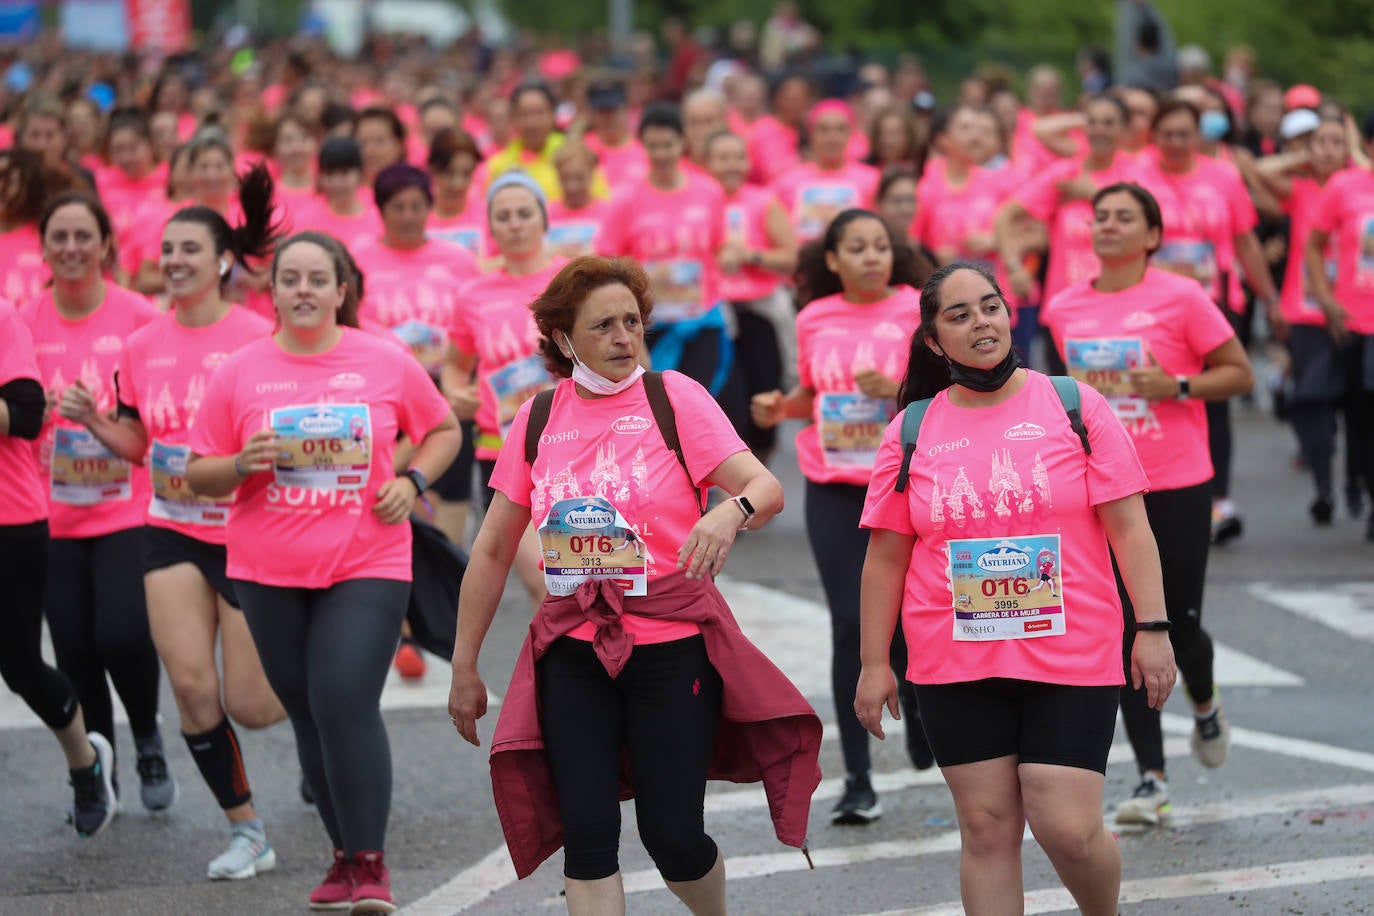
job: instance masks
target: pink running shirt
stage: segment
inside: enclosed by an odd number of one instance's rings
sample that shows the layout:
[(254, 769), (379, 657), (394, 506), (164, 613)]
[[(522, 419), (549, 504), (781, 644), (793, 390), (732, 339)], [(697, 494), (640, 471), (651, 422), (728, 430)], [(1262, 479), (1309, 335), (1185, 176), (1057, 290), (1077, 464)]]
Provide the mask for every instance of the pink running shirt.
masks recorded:
[[(1070, 286), (1042, 310), (1041, 321), (1049, 328), (1062, 357), (1071, 343), (1079, 353), (1094, 350), (1093, 342), (1105, 339), (1137, 341), (1169, 376), (1194, 375), (1204, 370), (1206, 355), (1236, 336), (1225, 316), (1194, 281), (1166, 271), (1148, 268), (1142, 282), (1118, 293), (1100, 293), (1087, 281)], [(1151, 403), (1139, 398), (1108, 396), (1108, 401), (1132, 437), (1152, 490), (1174, 490), (1206, 482), (1213, 477), (1204, 401), (1167, 399)], [(1118, 377), (1114, 382), (1104, 382), (1105, 394), (1126, 383)]]
[[(149, 497), (146, 475), (135, 473), (128, 463), (114, 456), (81, 425), (64, 419), (54, 409), (36, 446), (48, 496), (51, 533), (54, 538), (78, 538), (95, 537), (142, 525)], [(133, 333), (159, 316), (157, 309), (143, 297), (107, 282), (104, 302), (85, 318), (73, 322), (59, 315), (50, 290), (19, 311), (32, 332), (44, 389), (59, 395), (78, 378), (94, 394), (98, 410), (107, 414), (117, 406), (114, 375), (126, 343)]]
[[(1307, 281), (1306, 248), (1323, 188), (1311, 177), (1297, 176), (1292, 179), (1290, 194), (1281, 203), (1290, 220), (1286, 270), (1280, 296), (1280, 305), (1283, 316), (1287, 323), (1325, 327), (1326, 323), (1325, 315), (1310, 294)], [(1337, 277), (1337, 246), (1335, 236), (1328, 238), (1324, 259), (1328, 281), (1334, 285)]]
[(41, 295), (50, 278), (50, 272), (43, 259), (41, 239), (36, 224), (25, 224), (7, 232), (0, 233), (0, 297), (21, 307)]
[[(331, 486), (278, 485), (272, 472), (252, 475), (238, 487), (227, 526), (228, 576), (273, 586), (323, 589), (341, 581), (362, 578), (411, 580), (411, 531), (408, 524), (384, 525), (373, 511), (380, 485), (393, 478), (393, 455), (399, 431), (418, 443), (451, 413), (447, 401), (418, 363), (398, 347), (358, 330), (344, 327), (342, 340), (326, 353), (307, 355), (285, 353), (271, 337), (249, 344), (228, 357), (212, 377), (188, 443), (195, 455), (236, 455), (254, 432), (267, 428), (273, 410), (298, 407), (308, 418), (319, 417), (321, 441), (355, 459), (363, 453), (362, 489), (336, 489)], [(349, 414), (350, 426), (337, 428), (338, 411)]]
[(370, 200), (365, 200), (363, 209), (358, 214), (342, 216), (333, 212), (323, 198), (316, 198), (314, 205), (301, 207), (294, 215), (297, 231), (311, 230), (325, 233), (339, 240), (355, 257), (359, 247), (379, 240), (383, 234), (384, 229), (380, 215)]
[[(769, 209), (778, 199), (773, 192), (760, 186), (745, 184), (734, 195), (727, 197), (725, 204), (726, 240), (741, 243), (750, 250), (765, 251), (775, 246), (767, 228)], [(720, 287), (722, 299), (733, 302), (743, 302), (761, 299), (770, 295), (782, 284), (782, 275), (758, 267), (744, 266), (734, 273), (720, 272)]]
[(586, 207), (571, 211), (563, 201), (551, 201), (548, 205), (549, 226), (546, 238), (549, 249), (559, 256), (568, 259), (595, 253), (597, 236), (610, 208), (610, 202), (603, 199), (593, 199)]
[(648, 157), (637, 139), (632, 138), (618, 147), (607, 146), (596, 134), (590, 132), (583, 135), (582, 140), (585, 146), (598, 157), (598, 165), (613, 195), (621, 193), (624, 189), (634, 186), (647, 178), (649, 169)]
[(849, 162), (843, 168), (835, 170), (821, 170), (812, 162), (798, 164), (782, 174), (773, 184), (773, 189), (789, 214), (796, 229), (799, 243), (823, 236), (832, 219), (846, 208), (873, 208), (880, 176), (876, 168), (857, 162)]
[[(533, 468), (524, 461), (524, 441), (531, 401), (522, 406), (497, 460), (490, 485), (519, 505), (530, 507), (533, 523), (538, 529), (556, 501), (575, 496), (600, 496), (612, 502), (645, 544), (648, 580), (676, 571), (677, 553), (699, 518), (697, 496), (675, 456), (668, 449), (652, 417), (643, 383), (604, 399), (579, 398), (570, 379), (558, 383), (548, 423)], [(688, 377), (669, 370), (664, 379), (693, 483), (700, 485), (725, 459), (747, 448), (709, 393)], [(682, 639), (700, 631), (695, 625), (626, 615), (622, 621), (638, 645)], [(590, 641), (596, 629), (588, 622), (567, 634)]]
[(914, 289), (901, 285), (890, 297), (871, 304), (855, 304), (837, 294), (808, 303), (797, 316), (799, 384), (816, 394), (811, 422), (796, 435), (797, 459), (804, 476), (815, 483), (840, 483), (867, 486), (882, 435), (897, 406), (895, 400), (877, 400), (863, 396), (854, 380), (855, 373), (871, 368), (899, 383), (905, 375), (911, 335), (920, 322), (920, 296)]
[(1374, 334), (1374, 175), (1358, 167), (1352, 167), (1336, 174), (1329, 180), (1316, 205), (1313, 227), (1332, 234), (1337, 238), (1338, 261), (1336, 279), (1333, 292), (1336, 299), (1348, 313), (1347, 326), (1351, 332), (1362, 334)]
[(439, 372), (445, 359), (448, 332), (462, 285), (480, 272), (475, 259), (464, 247), (430, 238), (420, 248), (405, 251), (393, 248), (378, 240), (353, 250), (354, 256), (365, 277), (365, 296), (360, 312), (392, 329), (408, 345), (423, 367), (433, 375)]
[(427, 225), (427, 237), (458, 245), (480, 260), (490, 256), (494, 249), (485, 220), (484, 211), (467, 206), (462, 214), (445, 220), (432, 210)]
[(787, 125), (770, 115), (765, 115), (752, 123), (747, 137), (749, 158), (754, 167), (751, 178), (760, 184), (767, 185), (771, 184), (791, 168), (801, 162), (799, 147), (800, 138), (798, 130)]
[(194, 498), (186, 483), (184, 469), (189, 452), (188, 441), (213, 371), (235, 351), (272, 334), (272, 324), (252, 311), (236, 306), (215, 324), (194, 328), (179, 324), (175, 312), (165, 313), (130, 336), (119, 360), (119, 402), (137, 410), (149, 440), (149, 450), (136, 474), (148, 477), (151, 493), (146, 519), (149, 526), (167, 528), (208, 543), (223, 545), (231, 497), (215, 500)]
[[(1024, 385), (1008, 401), (986, 408), (959, 408), (950, 403), (947, 391), (937, 394), (922, 423), (905, 493), (893, 490), (901, 462), (900, 415), (889, 424), (874, 469), (860, 526), (917, 536), (906, 578), (901, 620), (910, 651), (907, 679), (918, 684), (949, 684), (997, 677), (1076, 686), (1110, 686), (1124, 683), (1121, 650), (1123, 620), (1106, 535), (1094, 507), (1146, 490), (1146, 478), (1129, 437), (1100, 395), (1085, 386), (1081, 405), (1093, 454), (1087, 456), (1048, 377), (1031, 371)], [(977, 622), (956, 624), (956, 603), (950, 573), (952, 561), (966, 562), (980, 547), (1009, 546), (996, 569), (1009, 569), (1019, 542), (1056, 538), (1064, 633), (1036, 637), (981, 640), (955, 632)], [(1035, 554), (1003, 580), (984, 579), (983, 596), (991, 583), (996, 595), (1021, 596), (1039, 577)], [(985, 539), (981, 545), (950, 543)]]
[[(45, 484), (41, 477), (33, 446), (30, 441), (6, 435), (0, 437), (0, 478), (6, 482), (0, 489), (0, 526), (12, 526), (29, 524), (46, 518), (48, 513), (47, 502), (44, 496)], [(41, 380), (34, 344), (27, 326), (8, 302), (0, 299), (0, 386), (22, 379)]]

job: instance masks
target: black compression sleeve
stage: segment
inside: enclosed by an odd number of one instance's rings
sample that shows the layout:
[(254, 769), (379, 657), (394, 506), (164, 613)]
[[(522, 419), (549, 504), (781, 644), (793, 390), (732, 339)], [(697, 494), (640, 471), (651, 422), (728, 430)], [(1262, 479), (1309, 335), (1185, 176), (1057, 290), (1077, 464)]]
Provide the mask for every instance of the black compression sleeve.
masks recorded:
[(29, 440), (37, 440), (41, 430), (46, 403), (45, 394), (39, 382), (29, 378), (18, 378), (0, 386), (0, 399), (6, 403), (9, 411), (9, 436)]

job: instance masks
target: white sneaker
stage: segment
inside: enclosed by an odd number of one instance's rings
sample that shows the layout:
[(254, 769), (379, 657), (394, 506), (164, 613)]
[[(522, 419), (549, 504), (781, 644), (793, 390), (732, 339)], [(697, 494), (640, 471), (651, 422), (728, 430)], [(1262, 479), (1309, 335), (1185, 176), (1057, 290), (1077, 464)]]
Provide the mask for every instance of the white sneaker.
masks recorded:
[(1217, 768), (1226, 762), (1230, 740), (1230, 726), (1218, 704), (1209, 716), (1202, 718), (1195, 717), (1195, 726), (1190, 738), (1190, 746), (1201, 763), (1208, 768)]
[(228, 849), (209, 864), (206, 876), (212, 880), (243, 880), (273, 869), (276, 863), (275, 853), (263, 832), (254, 828), (236, 825), (232, 830)]
[(1150, 776), (1145, 776), (1130, 798), (1117, 805), (1115, 820), (1117, 824), (1137, 824), (1155, 826), (1160, 825), (1167, 821), (1171, 813), (1167, 784)]

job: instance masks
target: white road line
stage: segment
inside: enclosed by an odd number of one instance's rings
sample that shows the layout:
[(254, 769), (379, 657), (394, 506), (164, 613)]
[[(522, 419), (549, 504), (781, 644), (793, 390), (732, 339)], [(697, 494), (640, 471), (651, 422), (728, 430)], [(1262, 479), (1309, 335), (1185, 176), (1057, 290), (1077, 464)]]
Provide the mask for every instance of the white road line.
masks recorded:
[[(1154, 879), (1124, 881), (1121, 888), (1120, 903), (1131, 903), (1180, 899), (1219, 895), (1241, 895), (1259, 891), (1339, 881), (1374, 878), (1374, 856), (1351, 856), (1276, 863), (1245, 869), (1184, 874)], [(1025, 894), (1025, 914), (1044, 914), (1077, 910), (1071, 896), (1062, 888), (1046, 888)], [(964, 909), (958, 902), (941, 905), (891, 911), (873, 916), (962, 916)]]
[(401, 913), (411, 916), (447, 916), (470, 908), (516, 880), (514, 868), (507, 849), (504, 844), (421, 899), (401, 909)]
[[(1237, 726), (1233, 724), (1231, 732), (1231, 745), (1341, 767), (1368, 772), (1374, 772), (1374, 754), (1322, 743), (1284, 736)], [(1181, 734), (1190, 734), (1194, 726), (1191, 717), (1167, 713), (1162, 713), (1162, 726), (1165, 731)]]
[(1255, 583), (1247, 589), (1255, 598), (1274, 605), (1349, 636), (1369, 642), (1374, 642), (1374, 583), (1343, 583), (1333, 588), (1315, 589), (1290, 589), (1276, 583)]

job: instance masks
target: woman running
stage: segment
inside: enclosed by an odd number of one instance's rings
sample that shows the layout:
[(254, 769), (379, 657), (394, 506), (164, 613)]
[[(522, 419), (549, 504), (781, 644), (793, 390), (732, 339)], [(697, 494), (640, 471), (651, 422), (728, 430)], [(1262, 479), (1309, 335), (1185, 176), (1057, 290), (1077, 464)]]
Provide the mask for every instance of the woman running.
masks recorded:
[[(334, 864), (310, 898), (311, 908), (379, 912), (394, 911), (383, 850), (391, 797), (391, 755), (378, 702), (409, 597), (411, 534), (406, 522), (415, 500), (456, 455), (460, 434), (447, 403), (418, 363), (392, 344), (356, 329), (356, 310), (346, 301), (345, 266), (332, 239), (300, 233), (279, 244), (271, 273), (280, 327), (270, 338), (251, 343), (226, 358), (210, 380), (191, 439), (187, 475), (193, 493), (221, 501), (235, 494), (227, 527), (227, 567), (269, 682), (291, 718), (301, 762), (334, 849)], [(400, 431), (419, 444), (407, 473), (393, 477), (392, 454)], [(356, 449), (348, 427), (354, 416), (365, 421), (371, 448)]]
[(799, 241), (805, 242), (822, 236), (835, 216), (846, 209), (872, 207), (880, 173), (874, 166), (848, 160), (847, 151), (851, 136), (857, 127), (856, 115), (848, 104), (835, 98), (818, 102), (807, 115), (807, 135), (809, 140), (811, 160), (792, 167), (773, 182), (772, 187), (790, 216)]
[[(789, 418), (811, 421), (797, 436), (797, 454), (806, 483), (806, 529), (832, 618), (832, 687), (846, 771), (846, 789), (831, 813), (832, 823), (866, 824), (880, 817), (882, 809), (872, 785), (868, 737), (850, 713), (852, 685), (858, 682), (860, 662), (860, 611), (858, 603), (864, 555), (870, 537), (858, 524), (882, 433), (894, 413), (911, 328), (920, 322), (920, 302), (916, 289), (930, 272), (908, 245), (894, 245), (887, 225), (871, 211), (851, 209), (834, 218), (821, 242), (805, 245), (798, 263), (798, 386), (786, 395), (776, 390), (754, 396), (751, 406), (754, 422), (768, 429)], [(903, 688), (908, 747), (913, 764), (924, 770), (932, 763), (909, 688)], [(892, 667), (899, 672), (907, 671), (906, 646), (900, 639), (893, 642)]]
[[(276, 858), (254, 806), (239, 741), (231, 719), (254, 730), (285, 719), (285, 712), (269, 688), (234, 591), (225, 573), (225, 530), (231, 502), (194, 497), (186, 483), (187, 441), (213, 368), (235, 350), (269, 336), (273, 327), (263, 318), (224, 299), (230, 270), (236, 260), (269, 257), (273, 242), (273, 184), (263, 165), (247, 173), (240, 194), (245, 223), (232, 229), (217, 213), (201, 206), (176, 212), (164, 230), (161, 259), (171, 310), (130, 337), (120, 361), (117, 418), (100, 414), (88, 393), (70, 388), (62, 404), (63, 414), (83, 424), (109, 450), (130, 463), (145, 465), (151, 482), (143, 554), (144, 585), (152, 637), (169, 677), (180, 713), (182, 734), (201, 774), (230, 824), (229, 848), (208, 865), (210, 879), (245, 879), (274, 868)], [(223, 661), (222, 677), (216, 662), (217, 640)]]
[[(1192, 747), (1204, 766), (1219, 767), (1226, 759), (1231, 734), (1214, 689), (1213, 643), (1201, 623), (1209, 545), (1212, 465), (1207, 447), (1206, 402), (1241, 395), (1253, 387), (1253, 376), (1243, 348), (1230, 324), (1196, 283), (1150, 266), (1166, 230), (1158, 204), (1150, 193), (1136, 184), (1113, 184), (1093, 196), (1093, 245), (1102, 266), (1095, 278), (1072, 285), (1047, 305), (1045, 321), (1072, 376), (1102, 394), (1130, 435), (1150, 483), (1143, 502), (1150, 527), (1158, 535), (1169, 636), (1195, 715)], [(1142, 778), (1139, 787), (1116, 810), (1117, 823), (1160, 824), (1170, 811), (1160, 715), (1141, 690), (1128, 685), (1121, 692), (1122, 714)], [(1127, 626), (1122, 656), (1129, 672), (1136, 631)], [(1138, 612), (1127, 589), (1122, 592), (1128, 624)]]

